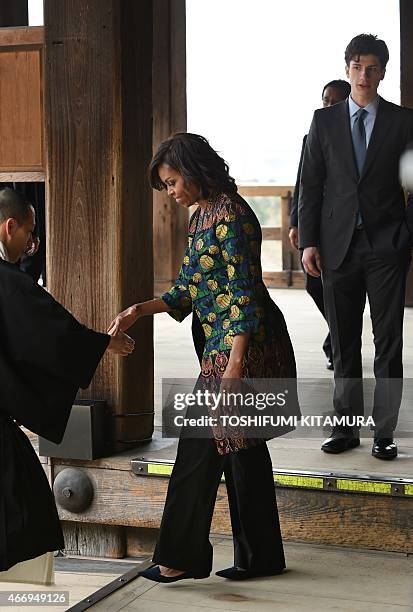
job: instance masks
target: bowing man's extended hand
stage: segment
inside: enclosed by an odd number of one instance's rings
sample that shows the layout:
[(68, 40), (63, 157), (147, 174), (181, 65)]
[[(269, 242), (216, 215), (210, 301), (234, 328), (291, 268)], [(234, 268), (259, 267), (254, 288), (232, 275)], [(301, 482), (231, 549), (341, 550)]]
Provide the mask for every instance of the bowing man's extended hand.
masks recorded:
[(112, 326), (108, 333), (111, 337), (111, 339), (107, 350), (114, 354), (123, 356), (127, 356), (133, 352), (135, 344), (135, 341), (122, 331), (121, 331), (119, 322), (116, 322), (116, 324)]

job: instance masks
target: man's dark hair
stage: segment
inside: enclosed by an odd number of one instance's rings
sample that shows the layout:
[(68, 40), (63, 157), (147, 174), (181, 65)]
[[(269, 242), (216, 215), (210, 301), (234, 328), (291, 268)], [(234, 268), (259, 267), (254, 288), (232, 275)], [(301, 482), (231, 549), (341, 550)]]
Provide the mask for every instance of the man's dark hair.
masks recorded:
[(352, 39), (345, 50), (345, 61), (347, 66), (349, 66), (352, 59), (359, 58), (360, 55), (367, 55), (371, 54), (378, 57), (382, 69), (385, 69), (389, 58), (389, 52), (386, 43), (375, 35), (369, 34), (360, 34)]
[(29, 201), (24, 198), (23, 196), (13, 189), (7, 187), (0, 190), (0, 225), (9, 218), (15, 219), (19, 225), (24, 224), (28, 217), (31, 205)]
[(323, 87), (322, 93), (322, 97), (323, 97), (325, 90), (329, 87), (339, 90), (343, 93), (344, 98), (348, 97), (349, 96), (351, 91), (351, 87), (349, 83), (346, 81), (341, 79), (337, 79), (329, 82)]
[(165, 163), (182, 176), (186, 184), (193, 183), (199, 186), (201, 198), (206, 199), (212, 194), (220, 192), (233, 193), (237, 192), (235, 181), (229, 174), (229, 166), (210, 145), (206, 139), (200, 135), (189, 133), (177, 133), (160, 144), (149, 166), (149, 179), (151, 187), (160, 191), (166, 188), (159, 176), (159, 167)]

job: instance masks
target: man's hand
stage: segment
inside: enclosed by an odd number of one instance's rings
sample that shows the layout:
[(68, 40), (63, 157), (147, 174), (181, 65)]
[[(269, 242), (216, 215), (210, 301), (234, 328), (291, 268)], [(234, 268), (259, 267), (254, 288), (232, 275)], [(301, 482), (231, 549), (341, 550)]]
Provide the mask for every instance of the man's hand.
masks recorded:
[(292, 247), (298, 250), (298, 228), (296, 227), (291, 227), (289, 231), (289, 239)]
[(310, 276), (316, 277), (320, 277), (321, 273), (321, 259), (318, 247), (308, 247), (303, 250), (302, 262), (305, 270)]
[(135, 323), (139, 316), (138, 305), (133, 305), (120, 313), (111, 323), (107, 331), (107, 333), (112, 335), (112, 331), (118, 326), (120, 331), (124, 332)]
[(121, 331), (119, 322), (115, 324), (110, 332), (108, 332), (111, 337), (109, 345), (107, 350), (112, 353), (117, 355), (126, 356), (132, 353), (135, 345), (135, 341), (123, 332)]

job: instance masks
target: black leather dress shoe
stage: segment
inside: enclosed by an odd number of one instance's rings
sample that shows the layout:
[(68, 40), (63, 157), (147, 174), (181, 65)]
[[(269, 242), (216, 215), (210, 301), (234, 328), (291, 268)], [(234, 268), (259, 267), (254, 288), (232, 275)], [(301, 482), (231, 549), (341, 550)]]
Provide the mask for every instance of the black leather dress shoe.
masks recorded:
[(235, 566), (229, 568), (215, 572), (217, 576), (232, 580), (240, 581), (258, 577), (272, 576), (280, 574), (285, 570), (278, 570), (258, 571), (241, 569)]
[(170, 583), (186, 579), (200, 579), (209, 577), (209, 573), (204, 573), (204, 574), (187, 571), (177, 576), (165, 576), (161, 574), (159, 566), (153, 566), (139, 573), (139, 575), (150, 580), (161, 583)]
[(321, 450), (327, 453), (338, 454), (347, 450), (352, 449), (360, 445), (360, 439), (354, 437), (338, 436), (334, 435), (329, 438), (325, 440), (321, 447)]
[(397, 457), (397, 446), (394, 442), (392, 438), (375, 438), (372, 449), (372, 455), (377, 458), (387, 460), (393, 459)]

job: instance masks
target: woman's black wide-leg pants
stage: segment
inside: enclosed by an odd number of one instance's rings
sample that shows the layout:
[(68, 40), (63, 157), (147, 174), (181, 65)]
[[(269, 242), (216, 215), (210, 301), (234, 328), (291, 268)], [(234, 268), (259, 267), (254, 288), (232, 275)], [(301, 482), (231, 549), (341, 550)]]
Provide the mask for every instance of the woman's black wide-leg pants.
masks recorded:
[(154, 563), (176, 569), (208, 574), (212, 568), (212, 547), (209, 541), (209, 534), (218, 487), (224, 472), (229, 501), (234, 544), (234, 565), (252, 571), (279, 571), (285, 568), (285, 562), (276, 501), (271, 459), (265, 442), (246, 450), (219, 455), (213, 439), (180, 438), (177, 455), (170, 481), (158, 540), (153, 558)]

